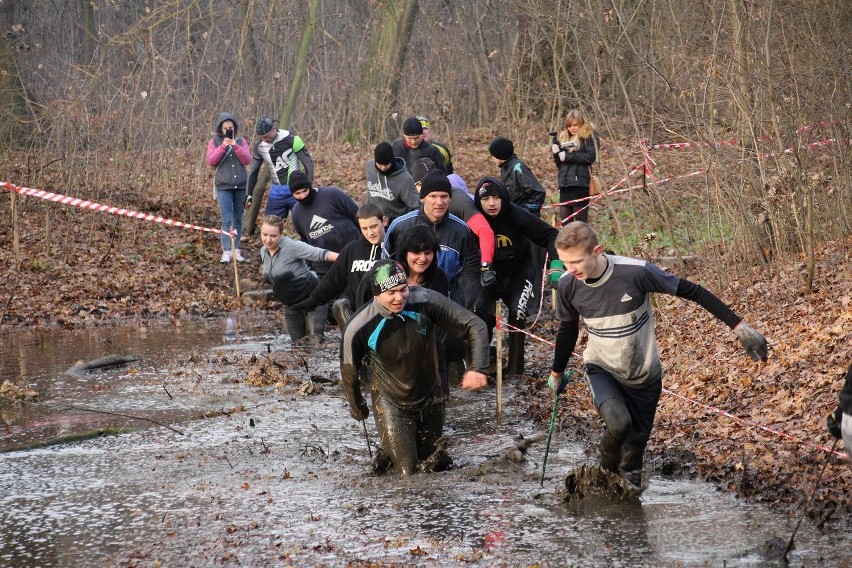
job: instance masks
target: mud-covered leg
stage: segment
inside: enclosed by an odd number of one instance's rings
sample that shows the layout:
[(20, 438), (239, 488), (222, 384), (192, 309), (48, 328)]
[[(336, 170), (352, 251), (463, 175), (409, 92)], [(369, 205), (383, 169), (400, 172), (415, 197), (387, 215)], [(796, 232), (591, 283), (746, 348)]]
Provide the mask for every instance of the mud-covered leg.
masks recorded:
[(417, 438), (418, 428), (416, 420), (388, 402), (382, 396), (373, 394), (373, 412), (382, 447), (389, 456), (396, 471), (405, 475), (410, 475), (417, 472), (418, 458), (418, 442)]
[(599, 412), (606, 425), (606, 429), (601, 439), (600, 446), (600, 453), (601, 467), (613, 473), (618, 474), (622, 456), (622, 450), (629, 434), (632, 422), (629, 411), (622, 399), (610, 398), (601, 405)]
[(441, 448), (437, 447), (436, 443), (443, 434), (443, 429), (445, 418), (445, 405), (443, 401), (426, 407), (421, 413), (421, 419), (418, 426), (417, 441), (417, 450), (422, 469), (426, 471), (444, 471), (453, 463), (451, 457)]

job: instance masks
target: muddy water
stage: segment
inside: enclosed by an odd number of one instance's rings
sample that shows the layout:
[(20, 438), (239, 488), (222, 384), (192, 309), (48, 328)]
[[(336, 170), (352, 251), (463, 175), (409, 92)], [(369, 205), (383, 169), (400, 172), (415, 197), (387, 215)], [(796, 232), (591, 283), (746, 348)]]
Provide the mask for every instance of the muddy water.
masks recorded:
[[(528, 436), (541, 429), (519, 418), (523, 404), (509, 387), (505, 394), (504, 425), (495, 425), (495, 390), (472, 393), (454, 391), (446, 416), (456, 468), (448, 472), (403, 478), (369, 476), (367, 447), (360, 425), (350, 419), (338, 386), (327, 386), (317, 395), (302, 397), (294, 389), (254, 388), (228, 381), (228, 367), (211, 361), (291, 348), (278, 334), (281, 325), (240, 321), (234, 338), (223, 338), (224, 320), (167, 330), (164, 341), (149, 344), (153, 329), (137, 344), (132, 330), (126, 330), (129, 343), (110, 352), (152, 349), (134, 374), (126, 369), (102, 373), (75, 390), (53, 385), (52, 397), (82, 405), (169, 413), (176, 409), (242, 405), (246, 409), (229, 416), (169, 423), (184, 435), (155, 425), (129, 433), (39, 449), (0, 453), (0, 566), (286, 566), (341, 565), (375, 562), (436, 566), (723, 566), (772, 566), (755, 551), (772, 537), (788, 538), (793, 524), (762, 507), (746, 505), (702, 483), (655, 478), (637, 506), (590, 503), (570, 510), (559, 504), (553, 490), (567, 471), (589, 459), (561, 433), (554, 435), (544, 489), (539, 488), (543, 444), (531, 446), (524, 464), (499, 459), (519, 434)], [(802, 525), (791, 565), (842, 566), (849, 564), (849, 542)], [(334, 374), (337, 349), (333, 343), (318, 350), (309, 361), (310, 373)], [(191, 350), (211, 364), (200, 380), (184, 367)], [(75, 361), (56, 357), (54, 381), (67, 381), (58, 374)], [(54, 353), (82, 347), (79, 337)], [(32, 380), (51, 386), (50, 372)], [(102, 384), (122, 382), (123, 388), (112, 392)], [(375, 429), (368, 420), (370, 441), (377, 441)], [(164, 396), (162, 385), (167, 384), (172, 398)]]

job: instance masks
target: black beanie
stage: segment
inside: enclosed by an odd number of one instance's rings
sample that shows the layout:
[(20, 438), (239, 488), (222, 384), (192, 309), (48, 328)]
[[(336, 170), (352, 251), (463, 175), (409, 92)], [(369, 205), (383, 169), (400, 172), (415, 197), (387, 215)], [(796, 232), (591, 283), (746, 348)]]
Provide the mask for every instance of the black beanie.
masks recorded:
[(289, 184), (290, 192), (294, 193), (299, 190), (307, 188), (312, 190), (312, 185), (306, 174), (299, 170), (296, 170), (291, 173), (289, 177)]
[(370, 279), (370, 283), (372, 295), (376, 296), (388, 290), (407, 282), (407, 277), (404, 269), (397, 261), (390, 259), (384, 259), (375, 263), (371, 270)]
[(495, 196), (503, 198), (503, 194), (501, 188), (505, 189), (502, 183), (494, 178), (486, 177), (481, 180), (478, 185), (475, 194), (478, 199), (481, 199), (488, 196)]
[(434, 169), (428, 171), (421, 181), (420, 198), (422, 199), (430, 193), (436, 191), (445, 192), (451, 195), (452, 193), (452, 186), (446, 174), (442, 171), (438, 169)]
[(428, 171), (436, 169), (436, 165), (434, 161), (426, 156), (418, 159), (412, 167), (410, 173), (415, 183), (422, 181)]
[(504, 137), (498, 137), (493, 140), (489, 146), (489, 152), (494, 157), (501, 160), (509, 160), (514, 154), (514, 146), (512, 141)]
[(412, 136), (423, 135), (423, 128), (421, 122), (415, 117), (410, 117), (404, 121), (402, 130), (404, 135)]
[(374, 152), (375, 163), (384, 165), (389, 164), (393, 164), (395, 159), (393, 149), (390, 143), (386, 142), (381, 142), (375, 147)]

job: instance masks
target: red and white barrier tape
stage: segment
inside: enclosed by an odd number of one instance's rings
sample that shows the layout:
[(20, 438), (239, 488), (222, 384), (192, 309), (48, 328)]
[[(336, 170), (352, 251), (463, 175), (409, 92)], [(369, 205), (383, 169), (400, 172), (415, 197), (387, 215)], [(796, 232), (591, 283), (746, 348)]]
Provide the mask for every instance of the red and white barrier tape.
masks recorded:
[(230, 234), (220, 229), (203, 227), (196, 225), (170, 219), (161, 216), (145, 213), (130, 210), (54, 193), (35, 189), (17, 186), (7, 182), (0, 182), (3, 187), (23, 195), (31, 196), (57, 203), (118, 215), (154, 222), (176, 227), (219, 234)]
[[(770, 428), (754, 421), (741, 418), (719, 408), (682, 395), (668, 389), (662, 387), (662, 391), (667, 394), (714, 412), (730, 419), (747, 428), (757, 429), (789, 440), (811, 448), (821, 450), (845, 459), (846, 453), (835, 450), (827, 446), (810, 442), (784, 432)], [(507, 323), (508, 322), (498, 322), (497, 326), (499, 330), (503, 327), (508, 328), (510, 332), (518, 332), (523, 333), (535, 339), (551, 346), (555, 346), (555, 343)], [(581, 358), (576, 352), (571, 354)]]
[(761, 430), (812, 448), (824, 451), (840, 457), (845, 457), (845, 453), (838, 451), (826, 446), (806, 441), (781, 431), (772, 429), (756, 422), (740, 418), (722, 409), (684, 396), (664, 388), (663, 387), (662, 391), (677, 398), (725, 416), (730, 419), (745, 427), (749, 427)]

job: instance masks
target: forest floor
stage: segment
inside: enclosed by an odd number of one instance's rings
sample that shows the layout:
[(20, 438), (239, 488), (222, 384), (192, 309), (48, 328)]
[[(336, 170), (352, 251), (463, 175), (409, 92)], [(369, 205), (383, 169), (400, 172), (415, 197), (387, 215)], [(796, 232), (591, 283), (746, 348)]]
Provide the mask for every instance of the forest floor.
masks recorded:
[[(825, 416), (836, 406), (846, 369), (852, 361), (852, 238), (819, 244), (813, 290), (802, 290), (804, 258), (794, 255), (751, 268), (723, 245), (681, 250), (697, 259), (676, 270), (679, 275), (708, 286), (769, 340), (771, 348), (768, 363), (752, 362), (744, 353), (732, 333), (696, 305), (676, 298), (656, 297), (657, 336), (665, 371), (663, 396), (645, 463), (659, 474), (699, 477), (747, 499), (769, 503), (796, 516), (816, 487), (807, 515), (819, 525), (830, 519), (852, 525), (852, 472), (848, 460), (825, 451), (834, 444), (825, 427)], [(235, 296), (233, 267), (219, 264), (220, 248), (216, 235), (52, 204), (31, 197), (19, 201), (21, 266), (15, 271), (10, 201), (5, 195), (0, 201), (3, 279), (0, 283), (0, 331), (8, 334), (36, 328), (67, 329), (148, 318), (177, 322), (183, 317), (220, 315), (237, 309), (269, 311), (271, 317), (281, 317), (277, 305), (241, 306)], [(183, 172), (173, 182), (160, 184), (121, 179), (98, 189), (102, 202), (208, 227), (218, 227), (220, 213), (209, 188), (212, 176), (199, 155), (172, 159), (174, 171)], [(340, 186), (361, 203), (364, 197), (363, 164), (372, 151), (343, 146), (310, 148), (316, 162), (317, 184)], [(602, 427), (582, 383), (574, 382), (563, 397), (559, 428), (570, 436), (584, 440), (592, 457)], [(531, 418), (547, 422), (553, 397), (544, 386), (553, 348), (542, 340), (528, 340), (526, 385)], [(487, 154), (488, 134), (471, 132), (453, 141), (455, 167), (473, 190), (476, 178), (497, 173)], [(556, 173), (545, 149), (517, 149), (552, 192)], [(258, 277), (260, 239), (247, 236), (241, 245), (249, 261), (239, 265), (240, 277)], [(602, 172), (607, 180), (618, 180), (621, 165), (641, 163), (641, 152), (612, 142), (609, 155), (619, 155), (622, 163)], [(556, 325), (548, 300), (532, 332), (544, 340), (553, 341)], [(69, 189), (57, 180), (39, 189), (94, 199), (85, 189)], [(604, 244), (620, 254), (635, 255), (617, 243)], [(26, 158), (7, 157), (13, 172)], [(594, 209), (591, 222), (603, 222), (604, 210)], [(668, 159), (671, 169), (677, 171), (676, 157)]]

